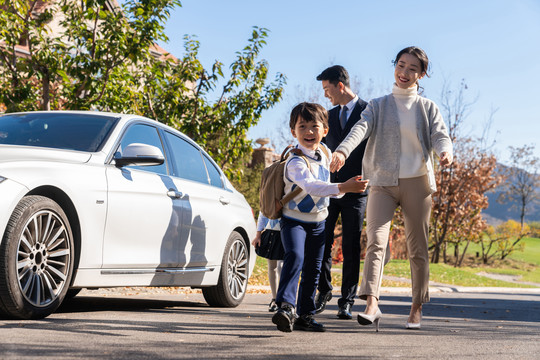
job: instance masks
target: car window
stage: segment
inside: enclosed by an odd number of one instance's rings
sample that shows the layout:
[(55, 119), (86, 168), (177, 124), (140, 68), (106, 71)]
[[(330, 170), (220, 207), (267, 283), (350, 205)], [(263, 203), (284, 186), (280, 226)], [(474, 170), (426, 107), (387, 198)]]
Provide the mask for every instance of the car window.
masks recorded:
[[(121, 154), (128, 145), (135, 143), (140, 143), (154, 146), (161, 150), (162, 153), (165, 154), (161, 140), (155, 127), (143, 124), (136, 124), (129, 127), (122, 138), (120, 146), (118, 150)], [(160, 165), (146, 166), (129, 166), (128, 168), (154, 172), (158, 174), (167, 174), (166, 162)]]
[(9, 114), (0, 116), (0, 144), (30, 146), (93, 152), (99, 151), (117, 122), (118, 117), (89, 114), (53, 112), (33, 112), (35, 113)]
[(165, 132), (165, 136), (172, 152), (171, 156), (174, 167), (173, 175), (180, 178), (191, 180), (206, 184), (209, 184), (208, 174), (207, 173), (200, 150), (185, 140), (168, 132)]
[(211, 185), (214, 186), (222, 188), (223, 186), (222, 177), (221, 179), (221, 174), (217, 168), (215, 166), (207, 157), (203, 155), (203, 158), (207, 169), (210, 182)]

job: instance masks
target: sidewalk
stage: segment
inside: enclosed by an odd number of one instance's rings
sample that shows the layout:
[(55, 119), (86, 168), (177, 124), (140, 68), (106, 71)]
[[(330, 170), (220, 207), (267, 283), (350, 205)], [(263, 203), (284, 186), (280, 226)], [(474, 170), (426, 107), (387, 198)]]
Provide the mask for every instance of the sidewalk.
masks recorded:
[[(520, 288), (498, 287), (468, 287), (449, 285), (442, 285), (430, 286), (428, 290), (432, 293), (496, 293), (519, 294), (540, 294), (540, 288)], [(411, 288), (407, 287), (381, 287), (381, 293), (391, 293), (389, 294), (406, 293), (411, 294)], [(247, 293), (270, 293), (271, 291), (269, 286), (261, 285), (248, 285)], [(333, 293), (335, 295), (339, 295), (340, 290), (338, 288), (334, 288)]]
[[(521, 287), (473, 287), (459, 286), (434, 282), (430, 280), (429, 293), (495, 293), (518, 294), (540, 294), (540, 284), (524, 283), (524, 285), (528, 285), (539, 286), (535, 288)], [(391, 293), (389, 294), (406, 293), (411, 294), (411, 287), (381, 287), (381, 293)], [(247, 293), (270, 293), (270, 287), (263, 285), (248, 285)], [(383, 275), (383, 279), (410, 284), (410, 279), (396, 277)], [(334, 294), (339, 295), (340, 289), (336, 286), (333, 291)]]

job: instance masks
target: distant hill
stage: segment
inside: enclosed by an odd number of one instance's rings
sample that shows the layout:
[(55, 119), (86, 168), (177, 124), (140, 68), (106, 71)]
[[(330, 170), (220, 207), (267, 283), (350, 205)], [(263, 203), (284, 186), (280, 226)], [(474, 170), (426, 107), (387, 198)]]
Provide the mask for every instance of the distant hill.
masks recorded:
[[(510, 219), (518, 221), (520, 220), (520, 210), (516, 208), (512, 208), (512, 203), (501, 204), (496, 201), (502, 191), (495, 191), (487, 194), (489, 203), (488, 208), (482, 211), (483, 218), (491, 225), (497, 225)], [(529, 205), (526, 213), (525, 220), (527, 222), (536, 221), (540, 222), (540, 204), (537, 203), (533, 206)], [(502, 171), (506, 166), (498, 163), (498, 171)], [(536, 190), (540, 193), (540, 188)]]
[[(511, 204), (501, 204), (496, 201), (500, 193), (501, 192), (487, 193), (489, 204), (488, 208), (482, 211), (483, 218), (491, 225), (497, 225), (510, 219), (518, 221), (520, 220), (520, 214), (519, 209), (511, 209)], [(535, 207), (531, 206), (527, 210), (525, 218), (525, 222), (537, 221), (540, 222), (540, 206), (536, 205)]]

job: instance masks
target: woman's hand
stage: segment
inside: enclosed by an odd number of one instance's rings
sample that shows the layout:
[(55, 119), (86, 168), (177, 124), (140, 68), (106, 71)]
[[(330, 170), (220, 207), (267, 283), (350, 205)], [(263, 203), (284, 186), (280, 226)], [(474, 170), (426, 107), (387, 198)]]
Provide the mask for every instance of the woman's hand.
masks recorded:
[(446, 166), (450, 165), (453, 161), (453, 158), (451, 154), (447, 152), (442, 152), (440, 155), (440, 163), (442, 166)]
[(345, 155), (338, 151), (333, 153), (332, 154), (332, 159), (330, 165), (330, 171), (333, 172), (339, 171), (344, 164), (345, 162)]
[(261, 242), (261, 231), (257, 231), (256, 234), (255, 238), (252, 241), (252, 245), (255, 247), (259, 247)]

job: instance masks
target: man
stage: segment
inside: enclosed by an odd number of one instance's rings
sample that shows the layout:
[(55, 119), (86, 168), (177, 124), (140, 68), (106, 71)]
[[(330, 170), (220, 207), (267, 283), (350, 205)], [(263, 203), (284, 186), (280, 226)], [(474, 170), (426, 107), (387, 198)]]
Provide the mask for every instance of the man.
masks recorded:
[[(337, 315), (339, 319), (352, 319), (351, 309), (356, 295), (359, 280), (360, 258), (360, 240), (367, 200), (367, 192), (362, 193), (346, 193), (341, 199), (330, 199), (329, 214), (326, 220), (325, 238), (326, 242), (316, 300), (316, 313), (322, 312), (332, 297), (331, 273), (332, 261), (331, 251), (334, 240), (334, 228), (339, 215), (341, 214), (342, 224), (342, 244), (343, 260), (341, 297), (338, 301), (339, 309)], [(325, 95), (335, 107), (329, 111), (329, 132), (323, 141), (333, 152), (345, 138), (354, 124), (360, 119), (361, 113), (365, 108), (367, 103), (356, 95), (350, 88), (349, 74), (343, 66), (335, 65), (324, 70), (317, 78), (322, 84)], [(367, 140), (365, 141), (353, 151), (340, 171), (331, 175), (331, 182), (342, 182), (356, 175), (362, 175), (362, 162)]]

